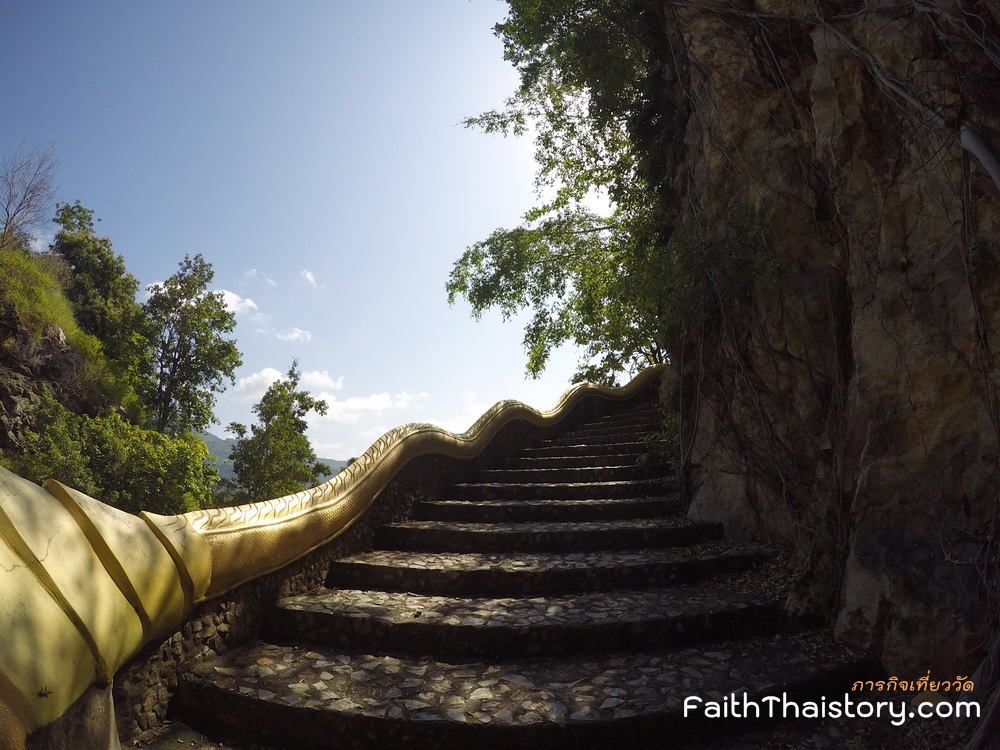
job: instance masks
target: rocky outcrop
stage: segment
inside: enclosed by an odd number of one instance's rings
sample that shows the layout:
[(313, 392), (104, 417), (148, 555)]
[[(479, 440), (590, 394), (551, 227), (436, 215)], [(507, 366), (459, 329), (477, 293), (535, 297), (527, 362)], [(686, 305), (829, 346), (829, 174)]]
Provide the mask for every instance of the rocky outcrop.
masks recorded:
[(729, 534), (781, 537), (796, 543), (804, 576), (788, 607), (802, 613), (833, 615), (839, 638), (877, 653), (893, 674), (967, 675), (979, 660), (1000, 608), (996, 545), (1000, 499), (1000, 364), (994, 360), (1000, 334), (1000, 187), (991, 174), (990, 156), (1000, 149), (1000, 8), (985, 2), (828, 3), (817, 0), (758, 0), (754, 2), (666, 2), (662, 19), (673, 57), (665, 72), (677, 109), (687, 114), (678, 141), (682, 156), (674, 186), (683, 220), (721, 237), (736, 253), (746, 246), (726, 218), (742, 206), (760, 216), (771, 271), (753, 276), (751, 298), (710, 310), (676, 350), (681, 371), (691, 517), (725, 522)]
[(83, 357), (72, 348), (63, 331), (57, 328), (49, 328), (40, 338), (27, 329), (12, 307), (0, 300), (0, 452), (19, 449), (24, 434), (33, 428), (34, 421), (33, 412), (39, 403), (42, 389), (48, 386), (62, 399), (73, 403), (81, 409), (88, 406), (80, 397), (78, 375), (83, 365)]

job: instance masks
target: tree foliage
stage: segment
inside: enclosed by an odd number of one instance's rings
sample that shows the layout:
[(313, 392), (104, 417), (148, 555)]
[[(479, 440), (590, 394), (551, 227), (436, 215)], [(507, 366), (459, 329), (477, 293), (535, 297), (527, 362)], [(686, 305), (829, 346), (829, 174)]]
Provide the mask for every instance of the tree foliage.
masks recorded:
[(221, 293), (208, 291), (215, 272), (200, 254), (193, 257), (185, 256), (178, 271), (164, 282), (151, 288), (150, 296), (143, 307), (147, 317), (154, 354), (152, 373), (140, 390), (151, 412), (151, 425), (159, 432), (180, 432), (203, 429), (214, 420), (215, 394), (224, 390), (224, 380), (235, 382), (234, 372), (242, 363), (235, 341), (225, 336), (235, 330), (235, 314), (228, 309)]
[[(662, 360), (665, 346), (658, 268), (670, 228), (663, 206), (657, 201), (644, 150), (636, 147), (659, 106), (650, 91), (656, 79), (655, 33), (643, 19), (648, 3), (611, 0), (509, 0), (510, 15), (494, 29), (504, 44), (505, 56), (520, 72), (521, 86), (502, 108), (465, 121), (467, 125), (506, 135), (535, 134), (536, 185), (541, 201), (515, 229), (500, 229), (468, 248), (454, 266), (446, 286), (450, 303), (460, 296), (469, 300), (474, 317), (495, 306), (507, 319), (524, 308), (533, 312), (524, 335), (528, 374), (539, 376), (553, 348), (570, 341), (585, 348), (577, 377), (609, 382), (615, 373)], [(608, 212), (591, 211), (585, 205), (596, 196), (611, 203)]]
[(228, 430), (236, 435), (237, 441), (230, 455), (237, 478), (234, 499), (238, 502), (249, 500), (262, 500), (291, 494), (316, 484), (320, 477), (332, 471), (328, 465), (319, 462), (306, 434), (306, 415), (312, 412), (325, 415), (328, 407), (325, 401), (313, 398), (308, 392), (299, 390), (301, 375), (294, 361), (285, 378), (273, 383), (253, 410), (259, 422), (249, 428), (239, 423), (230, 424)]
[(614, 217), (604, 218), (582, 208), (560, 211), (536, 223), (511, 230), (497, 230), (485, 240), (472, 245), (454, 265), (446, 288), (452, 304), (459, 294), (467, 298), (476, 317), (490, 307), (498, 307), (506, 320), (525, 307), (534, 311), (525, 331), (524, 345), (528, 355), (527, 371), (535, 377), (541, 373), (552, 350), (567, 341), (584, 348), (585, 356), (578, 376), (604, 383), (614, 374), (639, 363), (651, 364), (662, 360), (663, 340), (658, 336), (659, 318), (655, 289), (651, 289), (650, 269), (642, 256), (647, 249)]
[(65, 407), (46, 388), (35, 413), (36, 429), (26, 436), (26, 452), (11, 459), (11, 468), (20, 475), (36, 481), (53, 478), (109, 504), (130, 512), (145, 510), (165, 514), (172, 514), (209, 506), (217, 473), (206, 462), (208, 451), (204, 441), (190, 433), (170, 437), (129, 423), (114, 412), (98, 417), (74, 414)]
[(71, 272), (71, 279), (66, 294), (72, 303), (76, 320), (80, 327), (97, 338), (101, 343), (105, 355), (110, 361), (123, 393), (130, 393), (139, 387), (141, 376), (149, 371), (151, 354), (146, 314), (136, 299), (139, 283), (126, 267), (123, 257), (114, 253), (110, 240), (95, 234), (93, 212), (76, 201), (73, 205), (59, 204), (54, 222), (61, 227), (50, 250), (67, 263)]

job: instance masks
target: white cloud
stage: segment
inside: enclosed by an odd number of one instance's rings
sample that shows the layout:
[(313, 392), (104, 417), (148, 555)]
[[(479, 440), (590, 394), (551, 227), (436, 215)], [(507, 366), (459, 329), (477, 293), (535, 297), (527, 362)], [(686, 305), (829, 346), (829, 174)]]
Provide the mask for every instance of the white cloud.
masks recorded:
[(329, 458), (337, 458), (344, 455), (344, 448), (342, 443), (338, 442), (316, 442), (311, 442), (313, 449), (317, 456)]
[(144, 303), (148, 301), (153, 291), (162, 286), (163, 282), (161, 281), (157, 281), (149, 284), (140, 290), (137, 298), (140, 303)]
[(312, 336), (310, 332), (296, 327), (291, 328), (276, 334), (277, 338), (283, 341), (296, 341), (307, 342), (311, 341)]
[(278, 286), (278, 283), (264, 273), (259, 271), (255, 268), (251, 268), (244, 272), (244, 277), (248, 282), (259, 281), (273, 288)]
[(54, 244), (56, 233), (55, 231), (48, 231), (30, 235), (28, 239), (30, 248), (33, 252), (42, 253), (46, 251)]
[(394, 407), (400, 409), (414, 408), (419, 409), (420, 407), (413, 402), (425, 399), (429, 397), (428, 393), (424, 392), (417, 394), (411, 394), (404, 392), (403, 393), (397, 394), (394, 399)]
[(234, 292), (223, 289), (219, 290), (223, 296), (223, 300), (227, 308), (236, 315), (245, 315), (260, 312), (257, 304), (251, 299), (245, 298)]
[(475, 391), (468, 390), (461, 393), (462, 407), (461, 413), (452, 417), (443, 419), (428, 419), (430, 423), (449, 431), (459, 434), (464, 432), (493, 405), (480, 402)]
[(314, 288), (319, 288), (319, 286), (314, 273), (308, 270), (301, 271), (301, 276), (308, 284)]
[(404, 392), (394, 395), (383, 393), (375, 394), (365, 397), (352, 397), (345, 399), (338, 399), (326, 393), (322, 393), (317, 396), (327, 401), (328, 411), (325, 416), (316, 416), (311, 420), (319, 424), (327, 423), (356, 424), (364, 417), (370, 415), (378, 415), (388, 411), (395, 411), (413, 408), (414, 402), (427, 397), (427, 393), (413, 394)]
[(318, 370), (307, 371), (302, 372), (300, 381), (302, 386), (311, 390), (316, 390), (327, 389), (340, 391), (343, 387), (344, 377), (342, 376), (334, 380), (327, 370), (318, 371)]
[(285, 375), (272, 367), (267, 367), (260, 371), (238, 380), (235, 391), (242, 400), (251, 401), (259, 400), (267, 390), (269, 386)]

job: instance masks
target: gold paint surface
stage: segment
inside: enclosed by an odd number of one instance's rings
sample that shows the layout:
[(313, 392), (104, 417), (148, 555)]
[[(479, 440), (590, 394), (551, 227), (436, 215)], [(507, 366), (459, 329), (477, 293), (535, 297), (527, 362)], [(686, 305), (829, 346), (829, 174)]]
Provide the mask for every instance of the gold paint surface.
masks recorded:
[[(66, 521), (59, 521), (58, 503), (38, 486), (0, 469), (0, 506), (17, 527), (19, 541), (32, 552), (26, 560), (24, 550), (13, 550), (6, 537), (0, 541), (0, 570), (4, 576), (0, 590), (0, 664), (5, 692), (17, 694), (2, 697), (8, 709), (20, 714), (27, 710), (28, 716), (17, 716), (31, 731), (55, 719), (96, 679), (98, 670), (90, 645), (48, 589), (40, 585), (38, 573), (63, 556), (62, 539)], [(70, 560), (52, 578), (81, 592), (90, 591), (93, 577), (85, 564), (75, 571)], [(36, 526), (35, 534), (25, 533), (21, 528), (28, 521)], [(32, 550), (40, 539), (44, 543), (40, 555)], [(26, 514), (16, 513), (16, 506), (25, 506)]]
[(133, 608), (144, 626), (143, 643), (155, 635), (164, 635), (163, 623), (180, 621), (190, 609), (170, 553), (142, 518), (107, 505), (79, 491), (49, 479), (43, 486), (70, 511), (112, 579)]
[[(189, 613), (198, 588), (184, 592), (172, 555), (145, 521), (51, 480), (42, 488), (0, 468), (0, 701), (31, 731), (56, 719), (94, 682), (107, 683), (116, 669), (152, 639), (170, 633)], [(208, 570), (207, 545), (199, 536), (184, 549), (200, 551), (203, 558), (192, 567)], [(168, 526), (183, 527), (183, 521), (170, 518)]]

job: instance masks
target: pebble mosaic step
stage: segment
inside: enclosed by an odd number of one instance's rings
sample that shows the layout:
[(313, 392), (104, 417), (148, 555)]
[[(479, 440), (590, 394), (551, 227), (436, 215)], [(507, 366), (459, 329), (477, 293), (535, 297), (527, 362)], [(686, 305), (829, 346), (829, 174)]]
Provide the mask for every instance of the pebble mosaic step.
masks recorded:
[(725, 587), (676, 586), (667, 588), (594, 592), (570, 596), (483, 598), (445, 597), (380, 591), (328, 590), (286, 599), (269, 613), (266, 635), (269, 641), (322, 643), (345, 649), (371, 649), (377, 652), (434, 653), (469, 656), (553, 655), (614, 650), (631, 651), (663, 647), (713, 638), (720, 639), (741, 634), (770, 632), (777, 629), (779, 604), (773, 597), (749, 594)]
[(653, 581), (660, 586), (691, 582), (710, 576), (743, 571), (773, 556), (774, 551), (752, 545), (718, 541), (672, 549), (557, 554), (553, 553), (423, 553), (375, 550), (354, 555), (331, 564), (326, 584), (330, 588), (402, 591), (445, 596), (531, 596), (643, 587)]
[(678, 497), (665, 498), (632, 498), (575, 500), (493, 501), (440, 501), (419, 503), (413, 509), (414, 520), (460, 521), (501, 523), (543, 521), (579, 522), (584, 521), (617, 520), (629, 518), (654, 518), (678, 513), (682, 507)]
[(667, 473), (666, 467), (655, 465), (633, 465), (629, 466), (536, 467), (486, 470), (478, 472), (477, 479), (484, 483), (573, 483), (623, 481), (661, 477)]
[(542, 443), (535, 447), (523, 449), (521, 455), (525, 457), (569, 456), (578, 455), (596, 456), (609, 455), (616, 455), (624, 453), (645, 454), (648, 445), (640, 441), (632, 440), (623, 440), (619, 442), (588, 443), (576, 442), (568, 444)]
[(712, 722), (684, 712), (685, 699), (694, 696), (706, 701), (757, 701), (772, 696), (803, 699), (820, 691), (842, 693), (871, 667), (847, 650), (813, 633), (741, 640), (673, 650), (508, 660), (436, 659), (262, 643), (230, 653), (182, 677), (176, 700), (192, 724), (217, 723), (284, 747), (327, 747), (334, 737), (338, 748), (376, 748), (398, 743), (421, 748), (623, 748), (662, 747), (712, 731)]
[(594, 455), (560, 456), (514, 457), (497, 461), (497, 467), (508, 469), (566, 467), (619, 466), (637, 466), (641, 453), (637, 451), (633, 453), (612, 454), (601, 456)]
[(625, 424), (605, 425), (597, 425), (570, 431), (559, 439), (572, 440), (576, 439), (589, 442), (596, 442), (601, 438), (609, 437), (616, 438), (628, 436), (641, 436), (656, 430), (659, 425), (655, 422), (647, 422), (643, 421)]
[(646, 548), (683, 545), (720, 538), (723, 532), (722, 524), (693, 522), (675, 515), (670, 517), (565, 523), (555, 522), (482, 523), (439, 521), (411, 521), (384, 525), (376, 531), (375, 544), (382, 549), (435, 552), (491, 552), (502, 551), (557, 552)]
[(496, 500), (502, 499), (519, 500), (556, 499), (619, 498), (659, 496), (675, 491), (678, 487), (678, 481), (673, 477), (660, 479), (577, 482), (536, 483), (528, 482), (494, 482), (460, 483), (453, 486), (449, 499)]
[(568, 433), (562, 436), (548, 440), (540, 444), (543, 447), (547, 445), (557, 447), (564, 447), (574, 445), (604, 445), (615, 446), (623, 444), (629, 444), (640, 443), (645, 451), (646, 445), (643, 439), (648, 433), (644, 430), (627, 430), (613, 429), (604, 434), (574, 433)]

